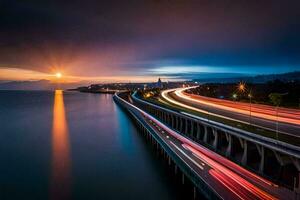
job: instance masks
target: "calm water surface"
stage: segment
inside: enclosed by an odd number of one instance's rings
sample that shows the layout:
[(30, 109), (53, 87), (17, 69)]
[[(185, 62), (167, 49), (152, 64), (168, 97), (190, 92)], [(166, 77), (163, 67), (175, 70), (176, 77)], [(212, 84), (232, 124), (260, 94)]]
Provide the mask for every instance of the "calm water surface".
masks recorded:
[(99, 94), (86, 94), (74, 92), (26, 91), (0, 91), (0, 199), (154, 199), (185, 199), (183, 193), (186, 193), (172, 175), (171, 170), (157, 156), (153, 150), (145, 140), (138, 132), (127, 114), (114, 103), (111, 95)]

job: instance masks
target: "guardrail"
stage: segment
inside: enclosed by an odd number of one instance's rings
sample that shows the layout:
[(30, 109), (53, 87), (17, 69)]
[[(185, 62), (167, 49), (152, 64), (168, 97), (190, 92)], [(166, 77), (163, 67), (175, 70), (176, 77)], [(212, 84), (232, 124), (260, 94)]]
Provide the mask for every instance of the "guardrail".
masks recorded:
[(152, 106), (154, 108), (168, 112), (178, 116), (199, 122), (207, 126), (209, 126), (217, 129), (226, 131), (228, 133), (252, 142), (266, 147), (284, 154), (287, 154), (299, 159), (300, 157), (300, 146), (297, 146), (282, 142), (269, 138), (264, 137), (247, 131), (231, 127), (217, 122), (211, 121), (207, 121), (207, 119), (201, 118), (197, 116), (194, 116), (190, 114), (186, 114), (181, 112), (177, 112), (160, 106), (143, 100), (137, 97), (136, 96), (136, 91), (132, 96), (133, 100), (137, 102), (148, 106)]
[(183, 159), (181, 159), (179, 155), (171, 149), (167, 143), (150, 127), (144, 119), (143, 115), (144, 111), (129, 103), (117, 95), (120, 93), (116, 93), (113, 97), (114, 101), (118, 104), (124, 109), (129, 112), (138, 124), (143, 127), (147, 134), (151, 135), (161, 147), (170, 157), (173, 161), (179, 168), (189, 179), (200, 192), (209, 199), (223, 199), (217, 192), (206, 183), (204, 179), (203, 179), (192, 169), (187, 165)]

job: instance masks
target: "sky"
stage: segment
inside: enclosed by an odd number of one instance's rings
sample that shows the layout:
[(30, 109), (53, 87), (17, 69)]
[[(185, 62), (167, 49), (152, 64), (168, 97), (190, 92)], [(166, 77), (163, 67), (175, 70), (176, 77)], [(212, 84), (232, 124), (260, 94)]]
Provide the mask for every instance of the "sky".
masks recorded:
[(0, 0), (0, 80), (37, 80), (42, 79), (53, 80), (57, 72), (62, 73), (64, 79), (71, 82), (81, 81), (114, 82), (138, 81), (156, 80), (158, 76), (168, 79), (172, 79), (203, 76), (207, 73), (216, 73), (230, 76), (235, 73), (240, 74), (260, 74), (281, 73), (300, 70), (300, 1), (294, 0), (279, 1), (275, 0), (227, 1), (189, 0), (109, 0), (105, 1), (97, 0), (74, 0), (70, 3), (59, 0)]

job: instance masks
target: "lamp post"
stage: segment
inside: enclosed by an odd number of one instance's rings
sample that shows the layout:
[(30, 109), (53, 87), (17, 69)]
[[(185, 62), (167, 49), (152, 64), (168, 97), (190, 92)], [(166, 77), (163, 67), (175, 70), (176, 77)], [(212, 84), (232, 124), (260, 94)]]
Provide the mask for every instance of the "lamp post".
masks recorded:
[(271, 93), (270, 95), (269, 93), (269, 97), (271, 101), (274, 105), (276, 109), (276, 138), (278, 142), (278, 125), (279, 127), (278, 118), (278, 108), (282, 101), (282, 97), (284, 94), (275, 93)]
[(234, 93), (232, 96), (235, 102), (236, 102), (237, 96), (238, 95)]
[(251, 91), (248, 95), (248, 96), (250, 100), (250, 107), (249, 114), (250, 116), (249, 123), (251, 127), (251, 121), (252, 123), (251, 117), (252, 117), (251, 113), (252, 109), (251, 111), (252, 107), (252, 97), (253, 97), (251, 93)]
[(246, 86), (245, 83), (241, 82), (238, 84), (238, 89), (240, 92), (244, 92), (246, 90)]

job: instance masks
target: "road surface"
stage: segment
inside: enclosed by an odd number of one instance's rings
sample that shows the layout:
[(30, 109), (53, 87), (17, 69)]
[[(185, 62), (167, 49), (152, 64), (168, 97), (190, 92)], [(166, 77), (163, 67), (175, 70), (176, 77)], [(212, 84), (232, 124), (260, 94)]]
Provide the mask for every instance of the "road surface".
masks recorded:
[(293, 199), (293, 194), (291, 191), (277, 185), (243, 168), (223, 157), (206, 148), (201, 146), (176, 132), (168, 127), (152, 116), (135, 106), (127, 102), (126, 103), (135, 109), (140, 117), (169, 147), (172, 150), (200, 177), (218, 194), (224, 199)]
[[(189, 88), (178, 88), (176, 89), (167, 90), (162, 92), (162, 97), (167, 101), (177, 105), (183, 107), (207, 114), (208, 115), (214, 115), (214, 116), (246, 124), (250, 124), (259, 128), (270, 130), (276, 132), (277, 117), (275, 112), (271, 106), (257, 105), (252, 104), (250, 109), (250, 104), (233, 102), (225, 100), (204, 97), (197, 95), (193, 95), (185, 93), (184, 90)], [(279, 109), (278, 126), (278, 131), (282, 134), (287, 134), (296, 137), (300, 138), (300, 112), (289, 109)], [(249, 113), (251, 108), (251, 114)]]

